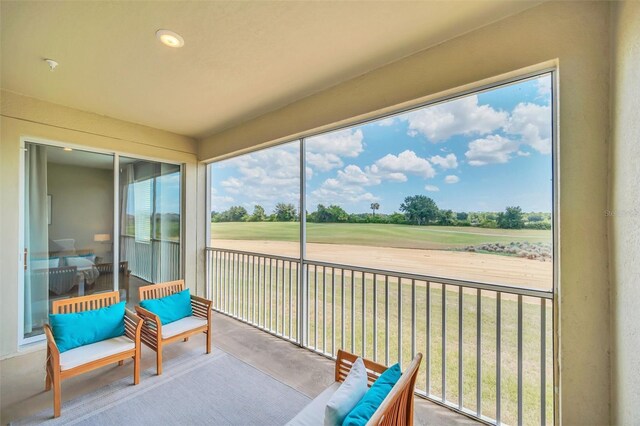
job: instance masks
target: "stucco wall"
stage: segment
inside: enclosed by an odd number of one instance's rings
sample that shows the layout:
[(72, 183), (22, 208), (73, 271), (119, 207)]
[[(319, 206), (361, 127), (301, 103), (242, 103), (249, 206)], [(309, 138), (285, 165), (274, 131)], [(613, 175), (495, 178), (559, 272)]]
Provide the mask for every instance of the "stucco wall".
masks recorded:
[[(0, 275), (2, 279), (0, 283), (0, 358), (18, 354), (18, 279), (20, 271), (19, 222), (20, 187), (19, 183), (20, 137), (28, 137), (55, 141), (97, 149), (115, 151), (125, 154), (184, 163), (185, 167), (185, 254), (184, 270), (187, 285), (201, 295), (204, 290), (203, 255), (195, 255), (204, 245), (204, 222), (199, 211), (204, 211), (204, 197), (199, 196), (203, 182), (202, 167), (196, 160), (196, 142), (190, 138), (61, 106), (3, 91), (0, 94), (1, 105), (0, 130), (0, 238)], [(26, 350), (40, 349), (41, 345), (33, 348), (22, 348)]]
[(639, 424), (640, 418), (640, 213), (640, 1), (628, 1), (612, 4), (612, 43), (614, 50), (612, 65), (612, 102), (611, 115), (612, 133), (610, 157), (610, 181), (609, 220), (612, 328), (612, 349), (611, 353), (612, 371), (612, 423), (619, 425)]
[(382, 111), (412, 104), (537, 68), (556, 64), (559, 71), (559, 123), (560, 279), (558, 285), (561, 382), (559, 392), (559, 415), (563, 425), (606, 425), (610, 422), (609, 307), (607, 221), (603, 213), (607, 205), (607, 178), (609, 114), (610, 5), (605, 2), (549, 2), (403, 59), (263, 116), (205, 139), (199, 146), (200, 160), (218, 158), (352, 121), (378, 114)]

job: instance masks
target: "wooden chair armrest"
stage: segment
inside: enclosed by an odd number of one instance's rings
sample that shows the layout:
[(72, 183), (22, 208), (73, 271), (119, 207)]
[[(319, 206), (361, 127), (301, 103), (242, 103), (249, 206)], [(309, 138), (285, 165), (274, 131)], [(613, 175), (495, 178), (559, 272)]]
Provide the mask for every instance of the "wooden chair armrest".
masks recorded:
[(210, 319), (211, 315), (212, 301), (198, 296), (191, 295), (191, 303), (194, 316), (202, 318)]
[(55, 341), (51, 327), (47, 323), (44, 326), (44, 331), (46, 336), (47, 342), (47, 364), (50, 364), (52, 368), (59, 365), (60, 352)]
[(150, 329), (154, 333), (160, 334), (161, 336), (161, 332), (162, 324), (160, 318), (155, 314), (139, 306), (135, 306), (136, 312), (138, 316), (142, 319), (143, 323), (143, 327)]
[(137, 342), (139, 341), (141, 330), (143, 325), (143, 321), (141, 317), (137, 315), (132, 311), (128, 309), (125, 309), (125, 335), (131, 339)]

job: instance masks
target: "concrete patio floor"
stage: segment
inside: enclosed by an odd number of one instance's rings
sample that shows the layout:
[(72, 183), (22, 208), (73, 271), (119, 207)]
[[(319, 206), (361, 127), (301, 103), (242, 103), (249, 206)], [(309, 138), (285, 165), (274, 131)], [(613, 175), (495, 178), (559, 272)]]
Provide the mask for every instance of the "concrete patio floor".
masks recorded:
[[(311, 397), (315, 397), (333, 382), (334, 368), (333, 361), (223, 315), (213, 314), (213, 344), (221, 349)], [(12, 421), (35, 414), (51, 406), (53, 394), (44, 391), (44, 366), (46, 350), (37, 349), (20, 356), (0, 361), (0, 422), (4, 425)], [(93, 391), (114, 381), (133, 374), (130, 360), (122, 367), (107, 367), (64, 381), (62, 385), (63, 402)], [(479, 425), (480, 423), (421, 398), (415, 398), (415, 425)], [(184, 343), (175, 343), (164, 348), (164, 360), (172, 359), (190, 351), (204, 349), (204, 337), (197, 336)], [(155, 367), (155, 353), (143, 346), (142, 370)]]

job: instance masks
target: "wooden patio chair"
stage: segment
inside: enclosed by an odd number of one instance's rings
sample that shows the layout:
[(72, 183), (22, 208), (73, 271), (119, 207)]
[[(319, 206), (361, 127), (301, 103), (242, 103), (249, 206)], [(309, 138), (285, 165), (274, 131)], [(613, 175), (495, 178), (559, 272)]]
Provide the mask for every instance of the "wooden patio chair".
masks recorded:
[[(413, 396), (418, 373), (422, 357), (422, 353), (418, 353), (413, 359), (389, 393), (367, 423), (368, 426), (374, 425), (381, 426), (397, 426), (401, 425), (412, 426), (413, 424), (414, 400)], [(346, 378), (353, 364), (358, 357), (345, 351), (339, 350), (337, 356), (335, 368), (335, 378), (337, 382), (343, 382)], [(369, 387), (388, 367), (363, 358), (363, 360), (368, 371)]]
[[(61, 381), (66, 379), (117, 362), (120, 366), (128, 358), (134, 359), (134, 385), (139, 384), (140, 370), (140, 355), (141, 347), (140, 340), (142, 325), (142, 320), (130, 310), (125, 310), (125, 335), (76, 348), (60, 353), (54, 338), (53, 330), (48, 324), (44, 326), (47, 343), (46, 374), (45, 390), (50, 390), (53, 386), (54, 410), (54, 417), (59, 417), (61, 409)], [(75, 313), (102, 308), (119, 303), (119, 293), (114, 291), (87, 296), (77, 297), (54, 301), (52, 305), (52, 312), (56, 314)]]
[[(157, 374), (162, 375), (162, 351), (164, 345), (180, 340), (187, 341), (190, 336), (201, 333), (206, 333), (206, 354), (211, 353), (211, 327), (212, 301), (196, 296), (191, 294), (191, 304), (193, 311), (193, 315), (173, 322), (163, 326), (158, 316), (139, 306), (134, 307), (138, 314), (143, 320), (143, 324), (141, 336), (141, 341), (157, 353)], [(139, 287), (140, 300), (160, 298), (185, 290), (184, 280), (175, 281)]]

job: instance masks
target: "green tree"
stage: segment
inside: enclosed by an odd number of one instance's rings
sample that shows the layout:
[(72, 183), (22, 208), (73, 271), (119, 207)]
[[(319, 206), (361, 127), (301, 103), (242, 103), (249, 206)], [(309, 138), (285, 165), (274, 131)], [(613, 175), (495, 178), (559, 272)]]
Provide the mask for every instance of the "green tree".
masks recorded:
[(247, 217), (247, 212), (245, 208), (241, 206), (232, 206), (225, 212), (223, 212), (223, 216), (226, 216), (226, 221), (233, 222), (237, 222), (244, 221)]
[(452, 210), (440, 210), (438, 211), (437, 220), (438, 224), (447, 226), (454, 225), (456, 222), (456, 216)]
[(296, 220), (297, 216), (297, 212), (295, 206), (292, 204), (278, 203), (275, 208), (274, 211), (275, 220), (281, 222), (291, 222)]
[(413, 195), (405, 198), (404, 202), (401, 204), (400, 209), (405, 215), (408, 222), (419, 225), (424, 225), (436, 219), (439, 210), (435, 202), (430, 198), (424, 195)]
[(250, 221), (255, 222), (260, 222), (265, 221), (267, 220), (267, 216), (263, 207), (259, 205), (254, 205), (254, 210), (252, 214), (249, 219)]
[(372, 211), (374, 217), (375, 215), (375, 211), (379, 209), (380, 208), (380, 204), (376, 202), (377, 203), (371, 203), (370, 208)]
[(524, 228), (524, 222), (523, 218), (522, 209), (518, 206), (514, 207), (507, 207), (504, 213), (502, 212), (497, 214), (496, 220), (497, 226), (502, 229), (520, 229)]

